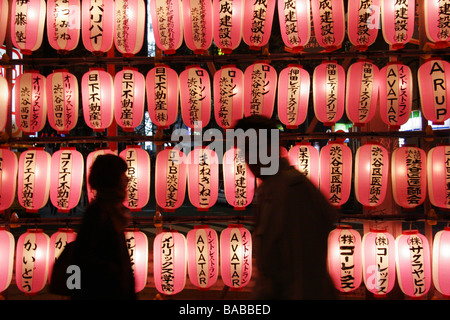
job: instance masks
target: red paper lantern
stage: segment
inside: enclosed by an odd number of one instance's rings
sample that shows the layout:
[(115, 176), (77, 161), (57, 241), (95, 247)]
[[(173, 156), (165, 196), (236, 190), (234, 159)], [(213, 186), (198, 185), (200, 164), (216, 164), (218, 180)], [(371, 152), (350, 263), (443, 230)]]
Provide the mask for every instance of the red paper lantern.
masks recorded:
[(383, 297), (387, 294), (392, 291), (395, 283), (396, 272), (395, 267), (395, 238), (384, 230), (371, 229), (369, 233), (365, 234), (362, 240), (362, 260), (363, 278), (366, 288), (377, 297)]
[(359, 51), (363, 51), (367, 50), (369, 46), (373, 44), (377, 38), (379, 26), (380, 4), (380, 0), (372, 0), (368, 1), (358, 0), (348, 0), (348, 14), (347, 18), (348, 24), (348, 36), (350, 41)]
[[(2, 131), (5, 129), (8, 117), (7, 115), (8, 113), (8, 100), (10, 93), (8, 83), (6, 79), (2, 76), (0, 76), (0, 131)], [(1, 11), (0, 14), (2, 13)]]
[(146, 6), (144, 0), (115, 0), (115, 24), (114, 41), (116, 49), (125, 57), (132, 57), (142, 49), (146, 25)]
[(219, 271), (219, 244), (217, 232), (206, 225), (198, 225), (187, 233), (187, 247), (188, 269), (189, 278), (192, 284), (201, 290), (207, 290), (216, 283)]
[(429, 291), (432, 280), (430, 261), (430, 251), (427, 238), (418, 232), (418, 230), (407, 230), (396, 238), (396, 265), (398, 281), (400, 288), (404, 294), (412, 298), (421, 298)]
[(318, 189), (319, 187), (319, 151), (313, 146), (309, 143), (298, 143), (290, 149), (288, 155), (289, 160), (290, 164), (296, 168), (300, 172), (306, 176)]
[(245, 90), (244, 99), (244, 116), (247, 117), (254, 114), (262, 115), (271, 118), (273, 113), (276, 92), (277, 90), (277, 72), (272, 66), (265, 62), (256, 62), (246, 68), (244, 75), (244, 86)]
[(415, 8), (415, 0), (406, 0), (402, 1), (392, 0), (381, 0), (381, 7), (382, 29), (384, 40), (395, 50), (404, 48), (405, 44), (409, 42), (413, 36), (414, 30)]
[(51, 46), (60, 53), (64, 54), (76, 48), (79, 42), (81, 21), (80, 16), (80, 0), (53, 0), (47, 2), (47, 34), (48, 40)]
[(50, 239), (47, 234), (44, 233), (42, 229), (28, 229), (26, 233), (22, 234), (17, 241), (15, 264), (15, 278), (18, 289), (28, 295), (34, 295), (43, 289), (47, 282), (48, 272), (49, 244)]
[(449, 10), (447, 1), (437, 0), (424, 0), (424, 8), (425, 28), (427, 37), (429, 41), (434, 42), (437, 48), (443, 48), (448, 47), (450, 38), (449, 39), (450, 31), (448, 24), (444, 23), (446, 20), (449, 13)]
[(271, 34), (273, 19), (275, 8), (275, 1), (244, 1), (243, 28), (243, 40), (248, 45), (251, 50), (259, 50), (268, 43)]
[(426, 198), (427, 169), (427, 156), (424, 150), (421, 149), (414, 146), (405, 146), (395, 149), (392, 154), (391, 165), (392, 188), (394, 201), (400, 206), (406, 209), (412, 209), (422, 204)]
[(53, 233), (50, 239), (49, 245), (48, 274), (48, 281), (50, 284), (53, 269), (55, 261), (57, 260), (65, 248), (68, 243), (75, 241), (77, 234), (74, 229), (68, 228), (59, 228), (57, 232)]
[(278, 1), (278, 13), (280, 28), (282, 39), (286, 47), (293, 52), (298, 52), (302, 51), (304, 46), (308, 44), (311, 34), (310, 7), (310, 0), (297, 0), (295, 1), (285, 0), (283, 1)]
[(435, 58), (422, 64), (418, 70), (418, 86), (419, 90), (422, 114), (427, 120), (431, 121), (436, 125), (443, 124), (446, 120), (450, 118), (450, 90), (447, 90), (447, 86), (450, 85), (450, 62)]
[(165, 1), (155, 0), (150, 0), (150, 10), (154, 35), (156, 46), (166, 54), (175, 54), (176, 50), (182, 45), (183, 41), (182, 8), (182, 4), (181, 0), (169, 0)]
[(427, 169), (428, 191), (429, 197), (431, 204), (445, 210), (450, 210), (450, 179), (448, 173), (450, 170), (450, 146), (446, 145), (442, 145), (430, 149), (427, 156)]
[(222, 231), (220, 235), (220, 250), (221, 272), (221, 276), (224, 283), (227, 286), (234, 289), (240, 289), (246, 286), (250, 282), (252, 274), (252, 240), (251, 233), (241, 224), (230, 224), (227, 228)]
[(213, 39), (216, 46), (225, 54), (229, 54), (241, 44), (242, 34), (242, 29), (244, 6), (244, 0), (213, 0), (212, 4), (213, 16)]
[(16, 154), (4, 146), (0, 146), (0, 214), (5, 212), (9, 208), (11, 207), (15, 199), (17, 187), (18, 164), (18, 160)]
[(83, 75), (81, 84), (82, 96), (83, 113), (86, 124), (96, 132), (102, 132), (112, 124), (114, 113), (114, 85), (112, 76), (102, 68), (90, 68), (90, 70)]
[(324, 1), (311, 1), (312, 16), (313, 20), (315, 36), (320, 46), (324, 47), (326, 51), (333, 51), (340, 48), (345, 36), (345, 13), (343, 0), (326, 0)]
[(450, 263), (450, 227), (444, 227), (444, 230), (438, 231), (435, 235), (433, 244), (432, 269), (433, 283), (435, 288), (446, 298), (450, 297), (450, 270), (448, 267)]
[(212, 8), (212, 4), (211, 0), (183, 0), (182, 3), (183, 8), (184, 40), (188, 48), (196, 54), (203, 54), (208, 50), (212, 43), (213, 35)]
[(359, 233), (350, 226), (345, 225), (341, 225), (329, 233), (328, 240), (328, 246), (327, 261), (328, 271), (335, 287), (338, 291), (345, 293), (351, 292), (357, 289), (361, 285), (362, 277), (361, 237)]
[(154, 280), (156, 289), (161, 293), (168, 295), (175, 295), (184, 289), (186, 279), (187, 259), (186, 255), (187, 255), (186, 239), (184, 235), (173, 230), (165, 232), (162, 232), (157, 235), (154, 240), (153, 249), (154, 261), (153, 259), (154, 269)]
[(0, 3), (0, 46), (3, 46), (6, 36), (9, 8), (9, 1), (7, 0), (1, 0)]
[(88, 155), (86, 159), (86, 186), (87, 190), (88, 200), (90, 203), (95, 197), (95, 190), (92, 189), (89, 183), (89, 179), (91, 168), (92, 165), (97, 157), (97, 156), (107, 154), (111, 154), (116, 155), (116, 152), (113, 151), (109, 149), (98, 149), (88, 154)]
[(346, 75), (343, 67), (333, 61), (324, 61), (314, 69), (313, 78), (313, 97), (314, 111), (316, 118), (326, 126), (331, 126), (341, 119), (343, 115), (345, 107), (345, 95)]
[(132, 228), (127, 228), (125, 231), (125, 239), (129, 254), (130, 258), (131, 265), (133, 270), (135, 281), (135, 292), (139, 292), (143, 290), (147, 284), (148, 266), (148, 239), (146, 235), (138, 229)]
[(84, 47), (89, 51), (96, 55), (100, 55), (110, 50), (113, 44), (113, 37), (115, 30), (115, 24), (114, 20), (115, 16), (114, 9), (115, 9), (114, 0), (82, 0), (82, 39)]
[(4, 291), (8, 288), (10, 284), (12, 279), (14, 262), (15, 242), (14, 236), (2, 226), (0, 229), (0, 255), (2, 258), (0, 261), (0, 292)]

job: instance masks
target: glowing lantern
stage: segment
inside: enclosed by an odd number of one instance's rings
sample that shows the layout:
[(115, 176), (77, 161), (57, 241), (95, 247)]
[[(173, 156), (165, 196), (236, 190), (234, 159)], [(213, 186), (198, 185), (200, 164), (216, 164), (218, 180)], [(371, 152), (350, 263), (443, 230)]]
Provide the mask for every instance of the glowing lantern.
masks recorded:
[(12, 1), (11, 17), (15, 17), (11, 19), (11, 37), (13, 45), (20, 50), (21, 53), (25, 55), (30, 55), (32, 52), (37, 50), (41, 46), (43, 38), (46, 10), (46, 2), (43, 0), (30, 0), (26, 1)]
[(293, 52), (298, 52), (302, 51), (304, 46), (309, 42), (311, 34), (310, 7), (310, 0), (301, 0), (291, 1), (285, 0), (283, 1), (278, 1), (278, 15), (282, 39), (286, 47)]
[(415, 8), (415, 0), (407, 0), (403, 1), (391, 0), (381, 0), (381, 12), (382, 30), (384, 39), (394, 50), (401, 49), (411, 40), (414, 30)]
[(157, 235), (154, 240), (153, 249), (154, 279), (156, 289), (161, 293), (168, 295), (173, 295), (178, 293), (183, 290), (186, 282), (187, 257), (187, 250), (186, 239), (184, 235), (173, 230), (165, 232), (162, 232)]
[(155, 172), (155, 183), (156, 203), (166, 212), (173, 212), (182, 205), (185, 198), (186, 184), (186, 157), (184, 153), (178, 149), (171, 147), (166, 147), (163, 151), (159, 152), (156, 159)]
[(379, 68), (371, 62), (361, 60), (349, 66), (347, 73), (346, 98), (345, 109), (347, 117), (356, 126), (363, 126), (373, 119), (377, 109), (379, 80)]
[(31, 212), (35, 213), (47, 204), (49, 196), (50, 182), (50, 174), (51, 156), (42, 148), (33, 148), (21, 153), (19, 160), (18, 175), (18, 199), (20, 204), (25, 208), (27, 212)]
[(268, 43), (271, 34), (273, 19), (275, 8), (275, 1), (250, 1), (246, 0), (244, 3), (243, 26), (243, 40), (248, 45), (251, 50), (259, 50)]
[(7, 0), (1, 0), (0, 3), (0, 46), (3, 46), (6, 36), (8, 18), (9, 6), (9, 1)]
[(107, 154), (116, 154), (116, 153), (109, 149), (99, 149), (89, 153), (86, 159), (86, 186), (87, 190), (88, 200), (90, 203), (95, 197), (95, 190), (92, 189), (89, 183), (89, 179), (91, 168), (92, 165), (97, 157), (97, 156)]
[(343, 67), (333, 61), (326, 61), (315, 67), (313, 75), (313, 97), (314, 111), (316, 118), (326, 126), (331, 126), (335, 123), (340, 120), (343, 115), (345, 107), (345, 95), (346, 75)]
[(278, 80), (278, 116), (281, 122), (286, 125), (286, 129), (295, 129), (305, 121), (308, 112), (308, 108), (310, 89), (310, 76), (308, 72), (299, 65), (290, 65), (280, 72)]
[(193, 285), (202, 290), (206, 290), (216, 283), (218, 277), (219, 265), (219, 244), (217, 232), (206, 225), (198, 225), (187, 233), (187, 247), (188, 269), (189, 279)]
[(176, 50), (180, 47), (183, 42), (182, 8), (182, 4), (181, 0), (150, 0), (150, 10), (156, 46), (166, 54), (175, 54)]
[(288, 156), (290, 164), (303, 174), (317, 187), (319, 187), (319, 151), (309, 143), (298, 143), (290, 149), (288, 153)]
[(243, 72), (233, 65), (223, 67), (215, 73), (214, 78), (213, 91), (214, 89), (214, 111), (216, 123), (224, 129), (229, 129), (233, 128), (238, 120), (242, 119), (243, 115), (244, 87)]
[(115, 16), (114, 9), (115, 9), (114, 0), (82, 0), (82, 38), (84, 47), (89, 51), (96, 55), (100, 55), (110, 50), (113, 44), (113, 37), (115, 30), (115, 25), (114, 20)]
[(102, 68), (91, 68), (88, 72), (83, 75), (81, 84), (82, 94), (83, 113), (86, 124), (96, 132), (102, 132), (112, 124), (114, 113), (114, 85), (112, 76)]
[(450, 85), (450, 62), (435, 58), (424, 63), (419, 67), (417, 79), (418, 83), (421, 105), (422, 114), (427, 120), (432, 121), (434, 125), (442, 124), (448, 119), (450, 118), (450, 90), (446, 88)]
[(80, 36), (80, 0), (53, 0), (47, 2), (47, 35), (50, 45), (59, 53), (64, 54), (76, 48), (78, 44)]
[(0, 292), (2, 292), (8, 288), (10, 284), (12, 279), (14, 262), (15, 242), (14, 236), (2, 226), (0, 229), (0, 255), (2, 258), (0, 261)]
[(348, 15), (347, 19), (348, 23), (348, 36), (350, 41), (359, 51), (363, 51), (367, 50), (369, 46), (373, 44), (377, 38), (379, 25), (380, 5), (380, 0), (372, 0), (368, 1), (358, 0), (348, 0)]
[(229, 54), (240, 45), (242, 37), (242, 29), (244, 5), (245, 0), (213, 0), (212, 8), (213, 12), (213, 37), (215, 45), (225, 54)]
[(422, 204), (426, 198), (427, 169), (427, 156), (424, 150), (421, 149), (414, 146), (404, 146), (394, 150), (392, 154), (391, 165), (392, 188), (394, 201), (400, 206), (407, 209), (412, 209)]
[(346, 293), (356, 290), (361, 285), (362, 277), (361, 237), (359, 233), (350, 226), (345, 225), (341, 225), (329, 233), (328, 240), (328, 271), (335, 287), (335, 288), (341, 292)]
[(277, 90), (277, 72), (272, 66), (264, 62), (257, 62), (247, 67), (244, 73), (244, 87), (246, 91), (244, 95), (244, 116), (247, 117), (254, 114), (259, 114), (271, 118), (273, 113), (276, 92)]
[(151, 170), (149, 154), (139, 146), (135, 146), (129, 145), (118, 155), (125, 160), (128, 166), (127, 173), (128, 178), (127, 195), (124, 205), (132, 211), (139, 211), (148, 203), (150, 191), (150, 176)]
[[(9, 92), (9, 88), (7, 80), (2, 76), (0, 76), (0, 131), (2, 131), (5, 129), (8, 117), (7, 118), (8, 110), (8, 99), (10, 94)], [(2, 13), (1, 11), (0, 14)]]
[(395, 238), (384, 230), (371, 229), (369, 233), (365, 234), (362, 240), (362, 266), (364, 283), (367, 289), (377, 297), (383, 297), (393, 289), (395, 282)]
[(396, 265), (398, 282), (401, 290), (406, 295), (412, 298), (419, 298), (426, 294), (430, 288), (432, 280), (430, 254), (429, 244), (427, 238), (418, 232), (418, 230), (407, 230), (396, 238)]
[(145, 287), (147, 283), (148, 265), (148, 239), (146, 235), (138, 229), (132, 228), (127, 228), (125, 231), (125, 239), (128, 250), (133, 271), (135, 280), (135, 291), (138, 292), (142, 291)]
[(212, 4), (211, 0), (183, 0), (182, 3), (183, 8), (184, 40), (188, 48), (196, 54), (204, 54), (212, 44), (213, 34), (212, 9)]
[(73, 229), (69, 228), (59, 228), (57, 232), (53, 233), (51, 237), (50, 236), (49, 248), (48, 271), (48, 282), (50, 282), (55, 261), (57, 260), (62, 252), (65, 248), (68, 243), (75, 241), (77, 234)]
[(430, 149), (427, 156), (427, 170), (428, 192), (431, 204), (445, 210), (450, 210), (450, 177), (447, 172), (450, 172), (450, 146), (446, 145), (442, 145)]
[(448, 2), (445, 0), (424, 0), (424, 8), (425, 28), (427, 37), (429, 41), (434, 42), (437, 48), (446, 48), (449, 44), (450, 28), (449, 24), (443, 23), (447, 18), (448, 12)]
[(438, 231), (435, 235), (433, 245), (432, 272), (434, 286), (440, 293), (446, 297), (450, 297), (450, 284), (448, 280), (450, 276), (448, 266), (450, 262), (450, 227), (444, 227), (444, 230)]
[(145, 22), (146, 14), (146, 6), (144, 0), (115, 0), (115, 24), (114, 41), (116, 49), (126, 57), (132, 57), (142, 49), (146, 26)]
[(75, 129), (78, 119), (79, 99), (78, 82), (75, 76), (64, 69), (60, 70), (56, 70), (46, 78), (46, 86), (48, 119), (50, 126), (60, 134), (68, 134), (70, 130)]
[(250, 282), (252, 274), (252, 238), (250, 232), (240, 224), (230, 224), (227, 228), (222, 231), (220, 235), (220, 250), (221, 272), (221, 276), (224, 283), (227, 286), (234, 289), (240, 289), (246, 286)]
[(17, 155), (6, 147), (1, 145), (0, 150), (0, 214), (5, 212), (9, 208), (10, 208), (14, 201), (17, 188), (18, 162)]
[(28, 229), (26, 233), (22, 234), (17, 241), (15, 267), (15, 278), (18, 289), (28, 295), (34, 295), (43, 289), (47, 282), (48, 272), (49, 244), (50, 240), (47, 234), (44, 233), (42, 229)]
[(333, 51), (340, 48), (344, 39), (345, 33), (345, 13), (343, 0), (326, 0), (325, 5), (319, 1), (311, 1), (312, 17), (313, 19), (315, 36), (320, 46), (324, 47), (326, 51)]
[(211, 112), (211, 88), (210, 79), (208, 71), (198, 66), (193, 65), (188, 67), (180, 73), (179, 77), (180, 89), (180, 97), (182, 118), (185, 125), (191, 128), (202, 128), (209, 124)]

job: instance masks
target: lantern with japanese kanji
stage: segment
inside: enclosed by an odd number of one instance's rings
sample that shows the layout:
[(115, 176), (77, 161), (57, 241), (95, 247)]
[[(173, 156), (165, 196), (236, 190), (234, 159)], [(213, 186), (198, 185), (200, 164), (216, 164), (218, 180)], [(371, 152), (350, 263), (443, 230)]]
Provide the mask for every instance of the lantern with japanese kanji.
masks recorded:
[(125, 231), (125, 241), (127, 246), (135, 281), (135, 292), (139, 292), (143, 290), (147, 284), (148, 266), (148, 240), (147, 236), (143, 232), (136, 228), (126, 228)]
[(225, 54), (229, 54), (240, 45), (242, 37), (242, 30), (244, 6), (244, 0), (212, 0), (213, 22), (213, 39), (216, 46)]
[(59, 228), (57, 232), (53, 233), (51, 237), (50, 236), (49, 248), (48, 271), (48, 282), (50, 282), (55, 261), (57, 260), (65, 248), (68, 243), (75, 241), (77, 234), (72, 228)]
[(6, 79), (2, 76), (0, 76), (0, 131), (2, 131), (5, 129), (8, 117), (8, 99), (10, 95), (8, 83)]
[(363, 51), (367, 50), (369, 46), (373, 44), (377, 38), (379, 26), (380, 4), (380, 0), (371, 0), (367, 1), (361, 0), (348, 0), (348, 14), (347, 18), (348, 30), (347, 29), (348, 35), (350, 41), (359, 51)]
[(306, 176), (318, 189), (319, 187), (319, 151), (313, 146), (309, 143), (303, 142), (305, 143), (298, 143), (289, 150), (288, 155), (289, 160), (290, 164), (300, 172)]
[(277, 4), (278, 13), (280, 28), (282, 39), (287, 49), (293, 52), (301, 52), (304, 46), (308, 44), (311, 34), (310, 7), (310, 0), (297, 0), (293, 1), (287, 0), (282, 1), (278, 1)]
[(427, 155), (427, 170), (428, 192), (429, 198), (432, 205), (445, 210), (450, 210), (450, 178), (448, 173), (450, 172), (450, 145), (441, 145), (430, 149)]
[(345, 19), (344, 0), (328, 0), (326, 1), (311, 1), (311, 7), (315, 36), (320, 46), (325, 48), (326, 51), (333, 51), (339, 49), (342, 45), (345, 35)]
[(115, 0), (115, 24), (114, 41), (116, 49), (125, 57), (132, 57), (141, 50), (143, 45), (146, 26), (146, 6), (144, 0)]
[(0, 214), (5, 212), (9, 208), (10, 208), (14, 201), (17, 188), (18, 162), (16, 154), (4, 146), (0, 146)]
[(244, 72), (244, 86), (245, 90), (244, 99), (244, 116), (247, 117), (254, 114), (262, 115), (271, 118), (273, 113), (275, 98), (277, 87), (277, 80), (278, 76), (275, 68), (265, 62), (255, 62), (246, 68)]
[(225, 285), (234, 289), (240, 289), (246, 286), (250, 282), (252, 274), (252, 237), (250, 231), (244, 228), (242, 224), (230, 224), (227, 228), (222, 231), (220, 235), (220, 252), (221, 274), (222, 279)]
[(114, 19), (115, 17), (114, 8), (115, 10), (114, 0), (82, 0), (82, 39), (84, 47), (89, 51), (96, 55), (100, 55), (108, 51), (112, 48), (114, 39), (115, 25)]
[(181, 0), (150, 0), (150, 10), (154, 35), (156, 46), (166, 54), (175, 54), (176, 50), (180, 47), (183, 42), (183, 35), (182, 4)]
[(350, 225), (340, 225), (329, 233), (328, 240), (327, 265), (329, 274), (336, 289), (344, 293), (352, 292), (360, 286), (362, 281), (361, 237), (358, 231), (354, 230)]
[(450, 282), (447, 280), (450, 279), (450, 270), (448, 267), (450, 263), (450, 227), (444, 227), (444, 230), (438, 231), (435, 235), (433, 244), (432, 269), (433, 282), (434, 286), (442, 295), (446, 297), (450, 297)]
[(173, 295), (178, 293), (184, 289), (186, 280), (187, 258), (187, 248), (185, 236), (175, 230), (165, 231), (160, 233), (154, 238), (153, 249), (154, 280), (156, 289), (161, 293), (168, 295)]
[(0, 255), (3, 259), (0, 259), (0, 292), (2, 292), (8, 288), (10, 284), (12, 279), (14, 263), (15, 241), (14, 237), (4, 226), (0, 226)]
[(393, 0), (381, 0), (381, 13), (382, 29), (384, 40), (393, 50), (402, 49), (410, 41), (413, 35), (414, 31), (415, 7), (415, 0), (405, 0), (401, 1)]
[(5, 41), (7, 28), (8, 19), (9, 7), (9, 1), (7, 0), (1, 0), (0, 3), (0, 46), (4, 46), (3, 45)]
[(398, 282), (401, 290), (406, 295), (412, 298), (421, 298), (429, 291), (432, 281), (430, 254), (430, 250), (428, 240), (424, 235), (420, 234), (418, 230), (406, 230), (396, 238), (396, 266)]
[(50, 45), (59, 53), (64, 54), (76, 48), (79, 42), (81, 21), (80, 14), (80, 0), (55, 0), (47, 2), (47, 35)]
[(98, 149), (88, 154), (87, 158), (86, 159), (86, 186), (87, 190), (88, 200), (90, 203), (95, 197), (95, 190), (92, 189), (89, 183), (89, 179), (91, 168), (92, 165), (97, 157), (97, 156), (107, 154), (115, 154), (117, 153), (109, 149)]
[(243, 26), (243, 40), (248, 45), (251, 50), (259, 50), (268, 43), (271, 33), (275, 8), (275, 1), (244, 1)]
[(184, 40), (188, 48), (196, 54), (203, 54), (208, 50), (212, 43), (213, 35), (212, 6), (211, 0), (182, 0), (183, 12), (183, 19)]
[(42, 229), (28, 229), (26, 233), (22, 234), (18, 239), (16, 247), (15, 270), (15, 279), (18, 289), (28, 295), (34, 295), (43, 289), (47, 282), (48, 272), (49, 244), (50, 240), (47, 234), (44, 233)]
[(429, 41), (434, 42), (437, 48), (444, 48), (448, 47), (450, 38), (450, 26), (446, 23), (449, 11), (449, 5), (447, 1), (437, 0), (424, 0), (424, 7), (425, 29), (427, 37)]

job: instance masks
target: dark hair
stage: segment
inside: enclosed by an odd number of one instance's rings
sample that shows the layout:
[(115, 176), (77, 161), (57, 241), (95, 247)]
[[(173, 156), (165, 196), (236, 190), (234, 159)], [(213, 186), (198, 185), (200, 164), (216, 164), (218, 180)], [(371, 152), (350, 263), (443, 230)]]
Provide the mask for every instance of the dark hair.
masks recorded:
[(237, 123), (236, 122), (235, 129), (241, 129), (245, 131), (248, 129), (278, 129), (278, 125), (276, 121), (261, 115), (257, 115), (256, 114), (240, 119)]
[(88, 181), (91, 187), (95, 190), (109, 189), (116, 188), (120, 186), (123, 173), (125, 173), (128, 167), (126, 162), (120, 157), (112, 154), (98, 155), (97, 157), (92, 165)]

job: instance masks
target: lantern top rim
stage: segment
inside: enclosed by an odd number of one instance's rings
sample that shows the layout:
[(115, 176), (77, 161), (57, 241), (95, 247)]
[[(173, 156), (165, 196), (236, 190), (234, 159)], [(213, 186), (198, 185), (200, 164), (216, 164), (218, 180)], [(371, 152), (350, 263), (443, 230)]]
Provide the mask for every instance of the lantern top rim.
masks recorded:
[(74, 233), (74, 229), (70, 228), (59, 228), (58, 231), (59, 232)]
[(419, 234), (419, 231), (416, 229), (409, 229), (411, 230), (406, 230), (402, 231), (402, 234), (405, 235)]
[(237, 224), (228, 224), (227, 228), (242, 228), (243, 226), (243, 224), (235, 223)]
[(201, 225), (196, 225), (195, 224), (194, 229), (208, 229), (210, 228), (209, 225), (203, 224)]
[(43, 229), (37, 228), (30, 228), (32, 229), (27, 229), (27, 233), (43, 233)]
[(340, 225), (336, 226), (336, 229), (352, 229), (354, 228), (350, 225)]
[(387, 232), (386, 228), (370, 228), (370, 232), (377, 233), (383, 233)]

